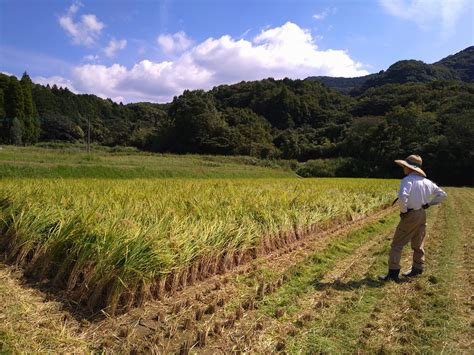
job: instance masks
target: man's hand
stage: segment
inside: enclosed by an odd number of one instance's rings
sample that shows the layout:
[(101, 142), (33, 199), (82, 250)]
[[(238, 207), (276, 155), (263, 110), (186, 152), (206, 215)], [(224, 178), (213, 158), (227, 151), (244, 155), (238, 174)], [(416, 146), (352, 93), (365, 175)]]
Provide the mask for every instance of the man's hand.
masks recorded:
[(428, 204), (429, 203), (425, 204), (421, 207), (424, 209), (427, 209), (431, 206)]

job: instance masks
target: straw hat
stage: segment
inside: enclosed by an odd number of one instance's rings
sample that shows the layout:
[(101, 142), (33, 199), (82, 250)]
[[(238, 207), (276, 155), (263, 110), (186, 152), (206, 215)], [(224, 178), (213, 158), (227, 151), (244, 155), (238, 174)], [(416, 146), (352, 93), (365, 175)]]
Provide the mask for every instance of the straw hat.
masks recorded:
[(403, 167), (406, 167), (423, 176), (426, 177), (426, 176), (425, 172), (421, 169), (422, 163), (422, 158), (418, 155), (410, 155), (404, 160), (395, 160), (395, 163)]

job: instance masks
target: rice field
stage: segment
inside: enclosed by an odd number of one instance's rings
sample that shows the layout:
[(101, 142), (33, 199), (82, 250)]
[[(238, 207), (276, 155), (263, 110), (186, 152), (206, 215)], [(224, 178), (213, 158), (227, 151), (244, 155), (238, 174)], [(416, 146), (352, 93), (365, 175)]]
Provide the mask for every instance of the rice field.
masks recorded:
[(152, 298), (157, 299), (211, 275), (224, 272), (244, 262), (282, 247), (308, 234), (363, 217), (389, 205), (396, 194), (398, 182), (394, 180), (349, 179), (174, 179), (136, 179), (130, 180), (78, 178), (60, 179), (29, 179), (7, 178), (0, 181), (0, 249), (4, 250), (9, 260), (19, 265), (37, 279), (46, 279), (65, 290), (72, 300), (85, 304), (91, 309), (105, 308), (110, 314), (130, 308)]
[[(397, 208), (387, 208), (396, 196), (399, 180), (365, 179), (300, 179), (290, 168), (294, 162), (257, 161), (252, 158), (233, 157), (154, 155), (110, 148), (87, 155), (78, 147), (41, 147), (2, 147), (0, 153), (0, 353), (178, 353), (182, 354), (217, 353), (413, 353), (472, 352), (472, 271), (473, 188), (447, 188), (448, 198), (441, 205), (429, 208), (426, 244), (426, 272), (415, 280), (403, 279), (401, 283), (380, 283), (378, 276), (386, 271), (391, 238), (399, 220)], [(403, 272), (411, 265), (411, 251), (407, 245), (402, 260)]]

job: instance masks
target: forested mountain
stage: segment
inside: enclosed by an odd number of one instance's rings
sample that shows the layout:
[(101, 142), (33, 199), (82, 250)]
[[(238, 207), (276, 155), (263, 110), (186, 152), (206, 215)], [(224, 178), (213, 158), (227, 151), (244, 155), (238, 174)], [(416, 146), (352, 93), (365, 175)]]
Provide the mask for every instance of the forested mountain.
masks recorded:
[(467, 82), (474, 82), (474, 46), (471, 46), (462, 51), (455, 54), (447, 57), (434, 64), (437, 65), (441, 65), (448, 68), (455, 73), (456, 77), (461, 80)]
[(358, 77), (349, 78), (341, 77), (333, 77), (323, 76), (309, 77), (305, 80), (314, 80), (320, 82), (326, 86), (341, 93), (349, 95), (354, 89), (357, 89), (363, 86), (367, 80), (378, 75), (376, 74), (369, 74), (369, 75)]
[(302, 162), (310, 161), (298, 171), (305, 176), (399, 176), (400, 172), (392, 161), (414, 153), (422, 155), (427, 171), (437, 182), (459, 184), (474, 184), (472, 170), (474, 163), (474, 84), (458, 80), (471, 76), (473, 51), (471, 47), (432, 66), (418, 61), (402, 61), (394, 64), (385, 72), (372, 75), (363, 82), (357, 96), (344, 95), (314, 80), (269, 79), (218, 86), (207, 92), (202, 90), (186, 91), (168, 104), (139, 103), (123, 105), (91, 95), (76, 95), (67, 89), (33, 84), (25, 72), (21, 80), (0, 74), (0, 142), (11, 144), (31, 144), (37, 141), (55, 140), (73, 142), (84, 142), (90, 125), (91, 140), (95, 143), (109, 145), (131, 145), (142, 149), (160, 152), (247, 155), (263, 158), (295, 159)]
[(385, 71), (383, 70), (376, 74), (371, 74), (366, 76), (350, 78), (344, 78), (340, 77), (334, 78), (322, 76), (306, 78), (309, 80), (316, 80), (337, 91), (354, 96), (360, 95), (366, 90), (373, 87), (382, 86), (386, 84), (402, 84), (410, 82), (428, 82), (436, 80), (461, 80), (467, 82), (474, 82), (474, 45), (432, 64), (427, 64), (421, 61), (413, 60), (404, 60), (396, 62)]

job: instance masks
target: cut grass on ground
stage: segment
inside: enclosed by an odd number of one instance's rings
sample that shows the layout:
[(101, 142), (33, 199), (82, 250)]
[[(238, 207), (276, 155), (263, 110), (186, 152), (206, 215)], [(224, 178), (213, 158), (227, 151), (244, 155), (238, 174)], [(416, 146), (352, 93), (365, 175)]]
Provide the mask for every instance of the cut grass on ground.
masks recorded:
[(0, 264), (0, 354), (37, 353), (87, 353), (92, 348), (84, 336), (80, 334), (78, 322), (73, 319), (68, 312), (62, 311), (59, 303), (45, 300), (45, 296), (38, 291), (26, 287), (20, 283), (19, 275), (11, 268)]
[[(328, 323), (325, 318), (311, 324), (306, 336), (292, 340), (290, 353), (296, 351), (311, 352), (315, 351), (354, 352), (358, 351), (400, 353), (426, 353), (461, 352), (472, 350), (472, 321), (467, 304), (472, 291), (472, 284), (469, 280), (469, 269), (465, 254), (466, 248), (472, 249), (472, 212), (469, 208), (474, 202), (470, 189), (448, 189), (449, 198), (442, 205), (429, 211), (429, 223), (426, 245), (427, 261), (424, 275), (409, 282), (398, 284), (390, 283), (381, 288), (361, 288), (347, 294), (348, 304), (337, 311)], [(377, 264), (379, 273), (385, 272), (387, 255), (381, 255)], [(404, 252), (411, 252), (408, 247)]]

